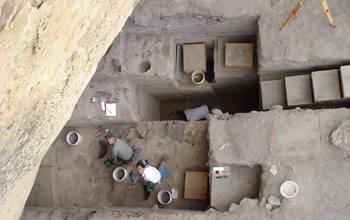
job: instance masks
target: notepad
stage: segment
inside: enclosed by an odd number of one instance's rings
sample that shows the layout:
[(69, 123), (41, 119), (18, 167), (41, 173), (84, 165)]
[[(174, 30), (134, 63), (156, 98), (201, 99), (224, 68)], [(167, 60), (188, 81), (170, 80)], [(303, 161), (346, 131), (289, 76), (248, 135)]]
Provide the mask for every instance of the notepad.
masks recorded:
[(116, 116), (116, 103), (106, 103), (106, 116)]

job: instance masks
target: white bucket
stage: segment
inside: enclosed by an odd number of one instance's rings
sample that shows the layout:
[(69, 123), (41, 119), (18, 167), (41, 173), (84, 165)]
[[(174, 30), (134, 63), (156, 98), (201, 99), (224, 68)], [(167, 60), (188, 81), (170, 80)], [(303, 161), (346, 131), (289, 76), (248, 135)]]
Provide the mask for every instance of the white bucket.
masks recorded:
[(66, 139), (67, 143), (70, 145), (77, 145), (81, 143), (83, 139), (81, 135), (77, 132), (75, 131), (71, 131), (67, 134)]
[[(167, 205), (171, 203), (173, 200), (172, 194), (167, 190), (163, 190), (159, 191), (159, 192), (157, 196), (158, 201), (163, 205)], [(165, 200), (168, 200), (166, 201), (162, 201), (164, 200), (163, 196), (164, 194), (170, 198)]]
[(287, 181), (285, 182), (281, 185), (280, 190), (281, 194), (286, 198), (290, 198), (294, 197), (297, 193), (298, 191), (298, 187), (296, 183), (292, 181)]
[(129, 177), (129, 172), (125, 169), (123, 167), (120, 167), (116, 168), (113, 172), (113, 179), (116, 181), (121, 182), (125, 180), (127, 180), (128, 175)]
[(200, 84), (204, 83), (205, 79), (205, 76), (203, 72), (199, 70), (197, 70), (193, 72), (191, 76), (192, 81), (196, 84)]

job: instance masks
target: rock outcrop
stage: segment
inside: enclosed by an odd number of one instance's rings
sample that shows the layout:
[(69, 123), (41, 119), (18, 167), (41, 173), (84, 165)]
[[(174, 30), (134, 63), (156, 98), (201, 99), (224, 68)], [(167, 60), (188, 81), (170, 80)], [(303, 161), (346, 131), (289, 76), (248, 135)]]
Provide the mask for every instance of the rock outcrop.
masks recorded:
[(99, 61), (121, 29), (138, 0), (57, 1), (45, 0), (18, 1), (10, 0), (1, 0), (0, 27), (0, 60), (2, 84), (0, 88), (0, 116), (1, 144), (0, 177), (1, 181), (0, 192), (0, 213), (2, 219), (19, 219), (26, 199), (34, 182), (41, 159), (53, 141), (69, 118), (78, 99), (91, 78)]

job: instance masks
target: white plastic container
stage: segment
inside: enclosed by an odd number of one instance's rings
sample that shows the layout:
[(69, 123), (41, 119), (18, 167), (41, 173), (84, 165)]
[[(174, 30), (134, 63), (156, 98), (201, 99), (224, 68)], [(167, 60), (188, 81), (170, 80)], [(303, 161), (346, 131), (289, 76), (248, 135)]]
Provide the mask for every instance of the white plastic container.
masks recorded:
[(83, 139), (81, 135), (77, 132), (75, 131), (71, 131), (67, 134), (66, 139), (67, 143), (70, 145), (74, 145), (74, 146), (79, 144), (81, 143)]
[(93, 97), (91, 99), (92, 102), (97, 102), (98, 101), (97, 98)]
[(286, 198), (290, 198), (294, 197), (297, 193), (298, 191), (298, 187), (296, 183), (292, 181), (287, 181), (283, 183), (280, 188), (280, 191), (283, 197), (284, 196)]
[[(162, 190), (158, 192), (157, 198), (159, 202), (163, 205), (167, 205), (171, 203), (173, 201), (172, 194), (167, 190)], [(163, 197), (164, 194), (168, 194), (169, 199), (167, 200), (169, 201), (163, 201), (164, 198)]]
[(205, 79), (205, 75), (202, 71), (198, 70), (197, 70), (193, 72), (191, 76), (191, 78), (194, 83), (199, 85), (200, 84), (204, 83)]
[(129, 172), (125, 169), (123, 167), (120, 167), (116, 168), (113, 172), (113, 179), (118, 182), (121, 182), (127, 180), (128, 176), (129, 176)]

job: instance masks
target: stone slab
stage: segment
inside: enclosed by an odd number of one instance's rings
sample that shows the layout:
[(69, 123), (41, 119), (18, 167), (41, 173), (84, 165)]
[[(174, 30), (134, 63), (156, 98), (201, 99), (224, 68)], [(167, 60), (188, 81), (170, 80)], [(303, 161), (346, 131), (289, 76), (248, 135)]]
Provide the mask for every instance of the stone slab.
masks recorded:
[(290, 106), (305, 105), (314, 103), (313, 102), (312, 95), (311, 82), (310, 75), (302, 75), (300, 76), (295, 76), (285, 77), (286, 95), (287, 101), (287, 105)]
[(314, 97), (313, 95), (314, 102), (331, 101), (341, 99), (340, 85), (339, 78), (338, 70), (336, 69), (332, 69), (334, 70), (330, 70), (318, 71), (312, 72), (311, 77), (313, 93)]
[(340, 80), (341, 84), (342, 96), (344, 98), (350, 98), (350, 65), (346, 65), (348, 66), (341, 66), (340, 69)]
[(204, 72), (206, 72), (206, 47), (204, 43), (200, 44), (189, 44), (183, 45), (183, 64), (184, 70), (187, 74), (191, 74), (192, 72), (196, 70), (200, 70)]
[(263, 108), (264, 110), (271, 109), (272, 106), (276, 105), (280, 105), (284, 107), (284, 108), (287, 107), (286, 93), (284, 80), (274, 80), (270, 81), (262, 81), (260, 82), (261, 88), (261, 96)]
[(226, 43), (225, 63), (225, 67), (228, 68), (252, 68), (253, 66), (253, 44), (251, 43)]

